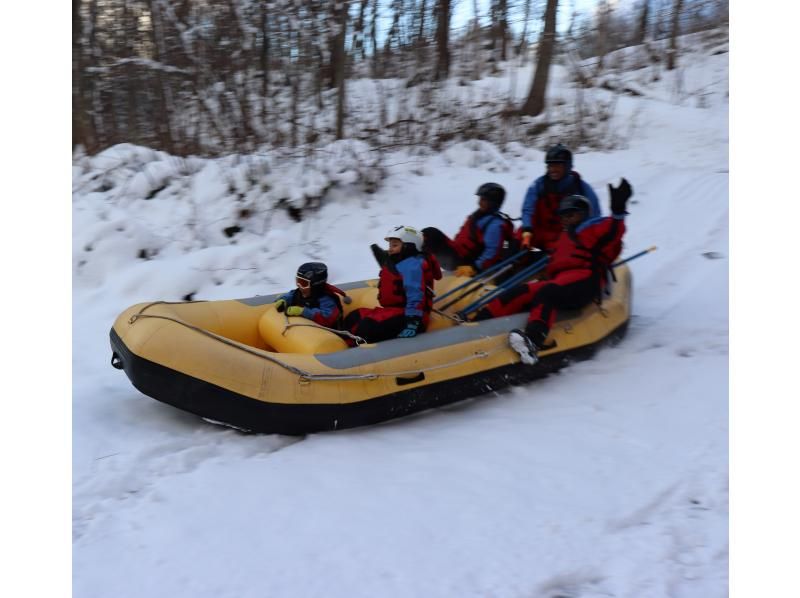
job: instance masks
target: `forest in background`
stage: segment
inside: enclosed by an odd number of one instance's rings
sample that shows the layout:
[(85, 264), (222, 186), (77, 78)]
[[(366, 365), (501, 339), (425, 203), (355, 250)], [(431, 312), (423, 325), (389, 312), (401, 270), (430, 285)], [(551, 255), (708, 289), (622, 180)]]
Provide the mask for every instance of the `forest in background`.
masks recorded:
[[(375, 149), (409, 146), (439, 149), (447, 142), (480, 139), (503, 145), (510, 142), (535, 143), (556, 126), (561, 139), (576, 147), (606, 147), (614, 141), (605, 126), (613, 110), (613, 101), (593, 101), (587, 94), (598, 88), (636, 95), (636, 88), (615, 88), (614, 72), (648, 68), (646, 77), (659, 78), (664, 70), (681, 69), (679, 35), (706, 32), (697, 40), (710, 45), (727, 38), (728, 0), (640, 0), (624, 9), (607, 0), (598, 1), (593, 11), (577, 12), (572, 4), (550, 0), (491, 0), (487, 3), (447, 0), (72, 0), (73, 148), (92, 155), (121, 142), (141, 145), (176, 156), (212, 156), (268, 150), (304, 156), (341, 138), (358, 140)], [(558, 107), (545, 104), (549, 73), (553, 63), (566, 66), (578, 92)], [(498, 74), (509, 61), (532, 82), (527, 90), (520, 90), (518, 81), (499, 80), (491, 92), (473, 89), (472, 82)], [(455, 9), (472, 13), (465, 26), (453, 27), (452, 18)], [(352, 91), (358, 86), (373, 86), (354, 101)], [(570, 14), (567, 23), (557, 23), (557, 15)]]

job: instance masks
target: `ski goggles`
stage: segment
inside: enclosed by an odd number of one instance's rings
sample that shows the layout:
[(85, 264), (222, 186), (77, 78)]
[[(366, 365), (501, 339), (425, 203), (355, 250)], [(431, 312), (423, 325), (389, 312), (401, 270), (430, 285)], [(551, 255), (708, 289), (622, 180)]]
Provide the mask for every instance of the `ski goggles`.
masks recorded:
[(301, 289), (309, 289), (311, 286), (311, 280), (300, 276), (296, 276), (296, 286)]

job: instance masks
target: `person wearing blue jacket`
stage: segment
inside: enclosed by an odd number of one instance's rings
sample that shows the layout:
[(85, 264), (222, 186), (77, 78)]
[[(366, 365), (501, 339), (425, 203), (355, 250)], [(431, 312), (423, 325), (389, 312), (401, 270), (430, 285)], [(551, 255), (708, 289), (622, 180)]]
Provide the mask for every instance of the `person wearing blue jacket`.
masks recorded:
[(572, 195), (581, 195), (589, 201), (590, 207), (589, 218), (601, 216), (598, 198), (589, 184), (582, 180), (578, 172), (572, 171), (573, 161), (572, 152), (563, 145), (558, 144), (548, 149), (545, 157), (546, 173), (535, 180), (528, 188), (522, 207), (521, 226), (516, 235), (522, 248), (537, 248), (551, 254), (562, 230), (558, 212), (560, 200)]
[(345, 329), (371, 343), (394, 338), (411, 338), (424, 331), (429, 323), (432, 306), (434, 281), (440, 279), (442, 275), (438, 262), (434, 256), (422, 252), (422, 237), (414, 228), (402, 225), (394, 227), (387, 233), (385, 240), (389, 243), (388, 252), (373, 244), (372, 251), (380, 265), (377, 300), (379, 305), (373, 308), (360, 308), (352, 311), (344, 321)]
[(287, 316), (303, 317), (325, 327), (337, 329), (341, 326), (343, 310), (338, 295), (345, 295), (342, 291), (327, 283), (327, 266), (320, 262), (310, 262), (301, 265), (297, 270), (296, 279), (296, 288), (281, 296), (275, 303), (276, 309), (280, 312), (285, 312)]
[(472, 276), (494, 265), (506, 257), (506, 251), (513, 237), (513, 225), (509, 217), (500, 211), (506, 193), (504, 188), (496, 183), (484, 183), (475, 191), (478, 198), (478, 209), (468, 216), (455, 237), (451, 239), (438, 229), (431, 226), (422, 230), (425, 249), (436, 256), (445, 269), (454, 270), (457, 276)]

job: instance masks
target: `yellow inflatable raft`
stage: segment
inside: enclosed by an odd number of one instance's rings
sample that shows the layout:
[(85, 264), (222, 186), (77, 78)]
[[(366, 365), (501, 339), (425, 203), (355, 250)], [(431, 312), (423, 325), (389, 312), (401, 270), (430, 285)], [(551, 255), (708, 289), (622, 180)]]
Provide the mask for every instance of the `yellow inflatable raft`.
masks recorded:
[[(562, 366), (571, 359), (588, 357), (600, 343), (623, 336), (631, 314), (631, 274), (626, 264), (615, 269), (616, 280), (609, 286), (601, 305), (592, 304), (581, 310), (562, 314), (547, 340), (555, 346), (540, 353), (540, 362), (532, 367), (520, 363), (518, 355), (508, 346), (507, 335), (512, 328), (524, 328), (527, 313), (477, 322), (460, 323), (451, 316), (493, 287), (484, 287), (468, 295), (442, 313), (435, 313), (427, 332), (410, 339), (397, 339), (349, 347), (343, 338), (300, 317), (287, 317), (273, 306), (277, 294), (236, 300), (144, 303), (131, 306), (117, 318), (111, 330), (112, 366), (123, 369), (135, 387), (146, 395), (212, 421), (251, 431), (287, 434), (299, 434), (371, 424), (439, 406), (537, 378)], [(338, 286), (353, 300), (344, 306), (346, 313), (355, 308), (377, 305), (377, 279)], [(463, 278), (447, 276), (435, 284), (438, 296), (464, 282)]]

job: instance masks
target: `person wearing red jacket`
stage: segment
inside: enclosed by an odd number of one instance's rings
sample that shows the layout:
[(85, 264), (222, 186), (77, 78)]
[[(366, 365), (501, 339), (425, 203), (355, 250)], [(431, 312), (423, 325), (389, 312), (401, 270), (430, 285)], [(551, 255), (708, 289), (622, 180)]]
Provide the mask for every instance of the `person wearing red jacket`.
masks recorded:
[(523, 203), (521, 217), (521, 227), (516, 233), (520, 246), (528, 249), (537, 248), (548, 253), (552, 252), (562, 229), (558, 211), (560, 201), (570, 195), (583, 195), (590, 203), (588, 218), (600, 217), (600, 208), (596, 194), (589, 184), (581, 178), (578, 172), (572, 170), (573, 164), (573, 153), (561, 143), (548, 148), (545, 157), (546, 173), (535, 180), (528, 188)]
[(433, 305), (433, 290), (434, 280), (441, 279), (442, 275), (438, 262), (435, 257), (422, 252), (422, 237), (415, 229), (405, 226), (391, 228), (384, 239), (389, 243), (388, 252), (373, 244), (372, 249), (381, 266), (379, 275), (378, 294), (379, 308), (360, 308), (352, 312), (345, 318), (344, 325), (347, 330), (371, 343), (394, 338), (411, 338), (424, 331), (428, 325)]
[(445, 269), (454, 270), (457, 276), (471, 276), (492, 266), (506, 257), (505, 252), (513, 237), (513, 225), (509, 217), (500, 211), (506, 192), (502, 186), (496, 183), (484, 183), (475, 192), (478, 197), (478, 209), (469, 215), (454, 238), (450, 238), (437, 228), (429, 227), (422, 230), (426, 252), (434, 253)]
[(543, 279), (524, 283), (506, 290), (476, 313), (475, 321), (529, 310), (528, 321), (524, 331), (516, 329), (509, 333), (510, 346), (520, 355), (522, 362), (533, 366), (538, 360), (538, 353), (545, 345), (545, 341), (560, 309), (579, 309), (597, 299), (607, 283), (606, 275), (612, 263), (620, 255), (625, 227), (626, 204), (633, 192), (629, 182), (623, 178), (617, 189), (609, 185), (611, 217), (589, 218), (590, 202), (582, 195), (571, 195), (561, 201), (558, 211), (563, 229), (555, 244)]

